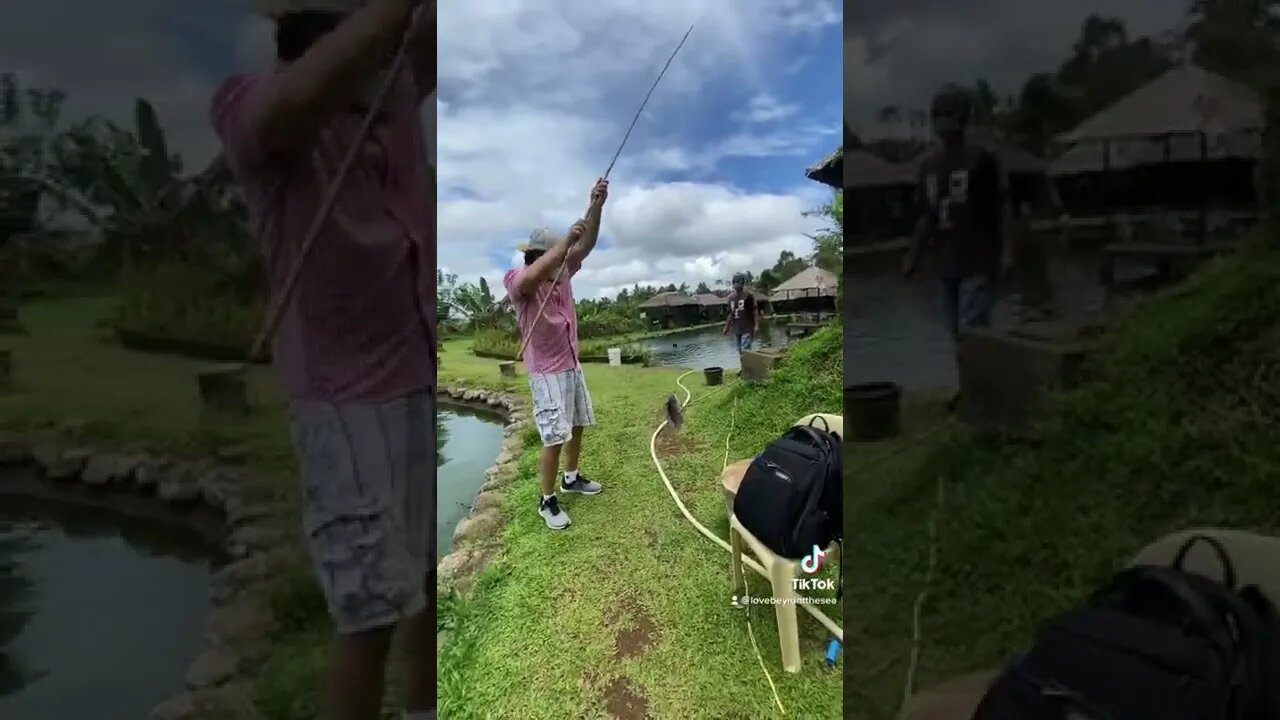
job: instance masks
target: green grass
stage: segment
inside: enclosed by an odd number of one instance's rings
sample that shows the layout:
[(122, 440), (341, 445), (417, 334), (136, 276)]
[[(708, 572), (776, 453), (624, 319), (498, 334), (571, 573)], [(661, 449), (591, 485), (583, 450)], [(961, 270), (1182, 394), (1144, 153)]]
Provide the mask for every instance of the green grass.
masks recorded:
[[(537, 439), (531, 436), (506, 512), (510, 519), (500, 555), (483, 575), (472, 598), (442, 600), (441, 626), (452, 631), (440, 659), (441, 715), (456, 720), (471, 718), (603, 718), (623, 683), (642, 700), (651, 718), (752, 719), (776, 716), (772, 695), (751, 646), (745, 614), (729, 605), (728, 553), (701, 535), (681, 516), (649, 458), (649, 438), (663, 417), (662, 406), (681, 371), (590, 365), (586, 370), (599, 424), (586, 433), (582, 469), (605, 485), (605, 493), (593, 498), (571, 498), (564, 504), (574, 523), (565, 533), (549, 532), (535, 512)], [(695, 518), (724, 538), (728, 532), (719, 480), (728, 435), (730, 461), (750, 456), (799, 417), (814, 411), (840, 412), (841, 332), (832, 328), (794, 347), (785, 366), (763, 385), (727, 387), (688, 408), (684, 430), (659, 450), (666, 471)], [(821, 670), (825, 630), (801, 611), (803, 671), (791, 676), (781, 670), (773, 612), (752, 609), (752, 627), (789, 717), (827, 718), (840, 716), (842, 679)], [(445, 344), (440, 382), (528, 393), (525, 381), (500, 379), (497, 363), (472, 357), (464, 341)], [(633, 656), (618, 657), (617, 642), (629, 636), (645, 638)], [(708, 391), (697, 372), (684, 380), (696, 398)], [(763, 589), (763, 578), (748, 579), (756, 593)]]
[[(195, 376), (205, 363), (174, 357), (124, 351), (99, 323), (117, 316), (116, 302), (104, 296), (34, 299), (20, 307), (27, 336), (0, 336), (0, 347), (13, 351), (15, 387), (0, 393), (0, 431), (23, 437), (81, 443), (89, 447), (145, 449), (164, 456), (198, 458), (233, 445), (244, 449), (260, 491), (292, 506), (298, 502), (297, 483), (284, 403), (270, 368), (254, 367), (248, 375), (255, 411), (249, 418), (230, 422), (201, 420)], [(301, 538), (292, 522), (286, 529), (292, 561), (281, 576), (270, 602), (282, 628), (274, 641), (274, 653), (258, 680), (257, 695), (260, 707), (268, 720), (311, 720), (316, 717), (316, 702), (330, 625), (321, 596), (301, 547)]]
[(1280, 254), (1254, 247), (1238, 256), (1217, 262), (1181, 286), (1129, 308), (1113, 321), (1083, 386), (1057, 399), (1038, 445), (993, 442), (951, 430), (921, 443), (921, 453), (866, 480), (874, 486), (855, 495), (845, 519), (851, 531), (846, 607), (857, 625), (849, 630), (846, 682), (850, 717), (869, 720), (893, 718), (901, 702), (911, 642), (912, 606), (924, 583), (929, 553), (928, 525), (940, 479), (947, 497), (940, 519), (938, 568), (923, 613), (918, 689), (964, 672), (994, 667), (1027, 644), (1038, 623), (1077, 602), (1147, 543), (1166, 533), (1195, 526), (1228, 526), (1274, 533), (1280, 526), (1280, 442)]
[[(251, 462), (278, 477), (291, 474), (292, 460), (283, 401), (269, 368), (254, 367), (249, 372), (250, 394), (258, 410), (247, 420), (232, 422), (202, 421), (196, 382), (197, 372), (208, 364), (200, 361), (126, 351), (117, 344), (111, 330), (100, 324), (116, 318), (117, 304), (107, 296), (31, 300), (21, 305), (21, 317), (29, 332), (24, 336), (0, 336), (0, 347), (13, 351), (15, 386), (0, 394), (0, 430), (36, 437), (44, 436), (114, 446), (144, 446), (181, 456), (201, 456), (223, 447), (239, 445), (249, 452)], [(294, 489), (281, 484), (282, 497)]]

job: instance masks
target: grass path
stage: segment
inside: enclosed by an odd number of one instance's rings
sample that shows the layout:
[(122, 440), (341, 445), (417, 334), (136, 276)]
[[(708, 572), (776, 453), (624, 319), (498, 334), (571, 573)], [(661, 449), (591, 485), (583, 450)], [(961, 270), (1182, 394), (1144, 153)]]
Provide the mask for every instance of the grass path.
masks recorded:
[[(680, 371), (591, 365), (586, 370), (600, 424), (585, 436), (582, 470), (605, 485), (605, 493), (593, 498), (571, 498), (564, 504), (574, 524), (562, 534), (548, 531), (536, 513), (536, 441), (528, 447), (506, 511), (510, 518), (501, 555), (483, 576), (472, 600), (446, 602), (440, 622), (454, 632), (440, 659), (441, 713), (448, 718), (706, 718), (710, 720), (754, 719), (777, 716), (774, 699), (750, 644), (744, 613), (729, 606), (728, 554), (695, 531), (679, 512), (651, 463), (648, 441)], [(814, 411), (839, 411), (839, 374), (839, 332), (833, 332), (795, 352), (795, 368), (762, 386), (726, 388), (691, 407), (682, 434), (660, 440), (660, 456), (679, 493), (699, 521), (726, 537), (727, 525), (719, 481), (732, 412), (735, 430), (730, 440), (730, 461), (748, 456), (801, 415)], [(820, 625), (801, 612), (803, 671), (790, 677), (781, 671), (773, 613), (752, 609), (753, 629), (789, 717), (840, 717), (842, 678), (821, 669), (826, 639)], [(494, 362), (473, 358), (460, 341), (445, 345), (440, 382), (527, 392), (523, 380), (503, 381)], [(699, 375), (685, 380), (696, 398), (705, 391)]]

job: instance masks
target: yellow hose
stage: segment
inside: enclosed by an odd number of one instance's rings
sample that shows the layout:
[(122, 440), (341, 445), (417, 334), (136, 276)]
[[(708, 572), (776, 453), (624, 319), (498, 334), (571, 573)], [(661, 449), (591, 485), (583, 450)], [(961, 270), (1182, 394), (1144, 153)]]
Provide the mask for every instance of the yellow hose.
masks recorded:
[[(651, 457), (658, 472), (681, 513), (699, 532), (720, 546), (726, 551), (733, 551), (728, 542), (721, 538), (697, 521), (682, 501), (664, 470), (656, 452), (657, 437), (670, 421), (665, 419), (652, 434), (650, 444)], [(817, 620), (843, 644), (843, 635), (842, 628), (826, 615), (807, 604), (800, 604), (802, 608)], [(677, 377), (676, 383), (684, 393), (684, 399), (681, 403), (682, 409), (691, 404), (691, 391), (680, 381), (697, 370), (690, 370)], [(753, 558), (744, 554), (742, 563), (763, 577), (768, 578), (767, 571)], [(718, 390), (700, 396), (699, 400), (706, 398)]]

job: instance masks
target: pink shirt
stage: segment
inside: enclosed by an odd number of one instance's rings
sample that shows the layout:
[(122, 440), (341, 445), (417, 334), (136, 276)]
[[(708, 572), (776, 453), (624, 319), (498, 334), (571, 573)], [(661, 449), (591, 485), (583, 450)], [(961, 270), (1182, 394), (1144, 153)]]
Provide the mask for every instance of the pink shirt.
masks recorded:
[[(508, 271), (504, 278), (504, 286), (516, 311), (522, 338), (528, 337), (528, 344), (523, 358), (529, 374), (554, 374), (578, 367), (578, 343), (576, 315), (571, 280), (580, 266), (570, 261), (554, 286), (547, 282), (537, 289), (536, 295), (526, 296), (521, 294), (518, 287), (519, 279), (528, 268)], [(546, 303), (542, 316), (534, 327), (533, 319), (545, 297)]]
[[(344, 181), (331, 215), (305, 264), (273, 342), (273, 359), (290, 398), (334, 402), (379, 402), (433, 386), (435, 373), (435, 284), (434, 193), (417, 106), (407, 100), (388, 110), (386, 119), (375, 124)], [(268, 155), (246, 123), (246, 109), (257, 93), (266, 92), (278, 75), (231, 77), (215, 92), (211, 116), (231, 168), (246, 193), (256, 228), (260, 228), (272, 298), (278, 296), (301, 252), (306, 233), (364, 118), (355, 112), (339, 112), (321, 126), (308, 151), (285, 157)]]

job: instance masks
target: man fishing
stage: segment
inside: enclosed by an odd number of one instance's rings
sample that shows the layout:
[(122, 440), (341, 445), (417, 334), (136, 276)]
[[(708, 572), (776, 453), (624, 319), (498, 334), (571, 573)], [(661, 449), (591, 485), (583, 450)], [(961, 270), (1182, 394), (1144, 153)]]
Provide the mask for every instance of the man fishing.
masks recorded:
[(761, 335), (761, 314), (754, 293), (745, 288), (746, 279), (744, 274), (738, 273), (732, 277), (732, 291), (728, 298), (728, 310), (723, 332), (727, 336), (732, 331), (736, 347), (740, 353), (752, 349), (754, 339)]
[(924, 243), (936, 246), (943, 293), (945, 321), (954, 341), (963, 330), (988, 326), (997, 295), (997, 282), (1012, 269), (1014, 263), (1009, 185), (1007, 175), (994, 153), (966, 140), (972, 107), (968, 92), (956, 86), (947, 86), (935, 96), (931, 109), (932, 125), (941, 143), (921, 164), (917, 187), (917, 207), (923, 209), (901, 267), (905, 277), (914, 275)]
[(547, 228), (532, 231), (529, 242), (518, 247), (524, 256), (524, 268), (507, 272), (503, 283), (517, 313), (519, 327), (526, 346), (524, 360), (529, 376), (535, 421), (544, 447), (539, 461), (540, 498), (539, 513), (551, 530), (567, 529), (571, 520), (558, 502), (556, 480), (563, 448), (564, 471), (559, 484), (561, 492), (585, 495), (598, 495), (603, 488), (580, 472), (579, 462), (584, 429), (595, 424), (593, 407), (578, 356), (577, 324), (572, 279), (596, 245), (609, 182), (601, 177), (592, 189), (588, 213), (562, 237)]
[[(435, 247), (431, 173), (418, 109), (436, 84), (435, 3), (418, 0), (260, 0), (259, 11), (274, 22), (277, 65), (270, 73), (230, 77), (215, 93), (211, 114), (228, 162), (248, 199), (265, 255), (273, 304), (284, 294), (288, 276), (298, 271), (292, 302), (285, 304), (273, 345), (273, 360), (290, 401), (293, 439), (304, 491), (304, 524), (311, 556), (337, 632), (329, 666), (325, 716), (334, 720), (373, 720), (380, 717), (388, 652), (398, 627), (407, 652), (405, 700), (408, 720), (435, 718), (434, 521)], [(348, 153), (360, 147), (305, 268), (299, 265), (308, 232)], [(392, 63), (402, 45), (407, 50), (403, 67)], [(369, 113), (377, 113), (367, 135), (360, 132)], [(378, 89), (391, 88), (377, 108)]]

